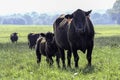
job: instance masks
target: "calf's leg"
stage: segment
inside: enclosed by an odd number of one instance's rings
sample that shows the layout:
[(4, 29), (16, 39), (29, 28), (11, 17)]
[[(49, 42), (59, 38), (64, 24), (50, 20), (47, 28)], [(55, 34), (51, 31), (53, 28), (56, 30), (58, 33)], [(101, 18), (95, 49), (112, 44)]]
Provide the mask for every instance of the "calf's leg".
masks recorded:
[(37, 58), (37, 63), (39, 64), (41, 61), (41, 54), (37, 54), (36, 52)]

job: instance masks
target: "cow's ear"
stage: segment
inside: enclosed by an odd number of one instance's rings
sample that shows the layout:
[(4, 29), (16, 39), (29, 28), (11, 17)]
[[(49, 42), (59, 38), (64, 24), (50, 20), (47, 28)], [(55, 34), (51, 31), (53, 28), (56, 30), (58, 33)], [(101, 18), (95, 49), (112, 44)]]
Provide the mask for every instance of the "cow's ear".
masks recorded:
[(44, 37), (47, 35), (44, 33), (40, 33), (41, 36)]
[(89, 16), (89, 14), (93, 11), (91, 10), (84, 13), (86, 14), (84, 15)]
[(72, 19), (73, 17), (72, 13), (71, 15), (69, 14), (68, 14), (64, 16), (66, 17), (64, 18), (68, 19)]
[(14, 34), (18, 34), (16, 31)]

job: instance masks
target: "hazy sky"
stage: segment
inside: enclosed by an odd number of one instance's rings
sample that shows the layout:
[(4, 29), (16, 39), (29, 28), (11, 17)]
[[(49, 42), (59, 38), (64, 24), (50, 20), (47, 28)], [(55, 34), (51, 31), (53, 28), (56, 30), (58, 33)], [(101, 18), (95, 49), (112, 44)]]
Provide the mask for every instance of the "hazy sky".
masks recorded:
[(0, 0), (0, 15), (3, 15), (15, 13), (24, 13), (34, 11), (41, 13), (48, 12), (46, 13), (50, 12), (48, 13), (64, 12), (68, 11), (73, 10), (73, 11), (79, 8), (79, 9), (88, 10), (99, 10), (112, 8), (113, 5), (116, 0)]

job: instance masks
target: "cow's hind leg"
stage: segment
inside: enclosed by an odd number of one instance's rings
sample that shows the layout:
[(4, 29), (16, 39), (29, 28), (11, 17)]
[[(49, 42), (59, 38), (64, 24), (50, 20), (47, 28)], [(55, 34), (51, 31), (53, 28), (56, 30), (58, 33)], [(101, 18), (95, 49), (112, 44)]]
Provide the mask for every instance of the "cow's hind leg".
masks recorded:
[(53, 57), (49, 57), (49, 62), (50, 66), (54, 64), (52, 63), (54, 62), (52, 58)]
[(56, 54), (56, 62), (59, 69), (60, 67), (60, 63), (59, 65), (60, 61), (60, 55), (58, 51)]
[(67, 53), (67, 57), (68, 63), (68, 67), (71, 67), (71, 55), (72, 55), (70, 50), (68, 50)]
[(63, 67), (64, 68), (66, 68), (65, 60), (65, 56), (64, 49), (59, 48), (59, 51), (61, 56)]
[(46, 61), (49, 65), (49, 59), (50, 58), (46, 57)]

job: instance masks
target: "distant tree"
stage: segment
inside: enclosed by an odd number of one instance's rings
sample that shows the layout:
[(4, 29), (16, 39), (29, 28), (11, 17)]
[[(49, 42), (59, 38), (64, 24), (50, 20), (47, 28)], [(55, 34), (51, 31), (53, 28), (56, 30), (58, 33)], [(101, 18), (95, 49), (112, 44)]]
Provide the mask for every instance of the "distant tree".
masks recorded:
[(30, 14), (31, 18), (34, 18), (39, 16), (41, 15), (36, 12), (31, 12)]
[(118, 24), (120, 24), (120, 0), (116, 0), (116, 1), (113, 6), (112, 9), (108, 9), (107, 12), (108, 13), (109, 13), (112, 19)]
[(13, 24), (13, 18), (4, 18), (2, 22), (2, 24)]
[(14, 18), (10, 17), (12, 18), (7, 18), (3, 19), (2, 24), (11, 24), (24, 25), (25, 24), (25, 20), (21, 18)]
[(113, 24), (113, 22), (109, 15), (106, 13), (102, 14), (98, 13), (94, 13), (91, 15), (91, 19), (94, 24)]
[(33, 24), (33, 21), (30, 14), (29, 16), (29, 13), (26, 13), (26, 15), (25, 13), (23, 17), (26, 21), (26, 24), (31, 25), (29, 24)]
[(2, 19), (3, 19), (0, 15), (0, 24), (2, 24)]
[(14, 18), (13, 20), (13, 24), (21, 25), (25, 25), (26, 23), (24, 19), (20, 18)]

